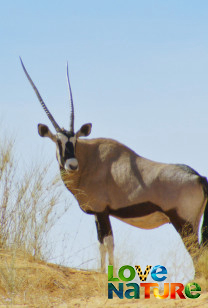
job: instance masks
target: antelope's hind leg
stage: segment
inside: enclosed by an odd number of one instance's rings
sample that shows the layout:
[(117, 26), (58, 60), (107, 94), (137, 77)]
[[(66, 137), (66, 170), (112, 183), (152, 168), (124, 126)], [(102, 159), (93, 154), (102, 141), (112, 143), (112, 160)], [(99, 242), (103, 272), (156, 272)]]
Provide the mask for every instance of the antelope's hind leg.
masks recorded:
[(114, 243), (112, 230), (110, 220), (107, 211), (103, 211), (105, 212), (97, 213), (95, 215), (95, 221), (97, 230), (98, 238), (100, 245), (101, 268), (102, 273), (103, 271), (104, 273), (106, 269), (105, 265), (106, 261), (106, 253), (108, 253), (109, 264), (112, 265), (114, 264), (114, 257), (113, 253), (114, 249)]

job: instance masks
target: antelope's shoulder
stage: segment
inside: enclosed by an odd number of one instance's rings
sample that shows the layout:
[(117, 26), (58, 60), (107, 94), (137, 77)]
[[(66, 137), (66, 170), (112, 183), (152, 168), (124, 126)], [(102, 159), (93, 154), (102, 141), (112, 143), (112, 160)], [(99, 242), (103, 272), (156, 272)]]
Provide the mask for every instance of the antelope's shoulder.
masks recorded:
[(139, 155), (125, 145), (116, 140), (108, 138), (95, 138), (93, 139), (86, 139), (78, 140), (79, 146), (80, 144), (80, 149), (83, 148), (83, 150), (86, 149), (86, 151), (91, 149), (92, 150), (96, 150), (102, 157), (103, 155), (106, 156), (116, 155), (119, 153), (126, 153), (134, 155), (139, 156)]

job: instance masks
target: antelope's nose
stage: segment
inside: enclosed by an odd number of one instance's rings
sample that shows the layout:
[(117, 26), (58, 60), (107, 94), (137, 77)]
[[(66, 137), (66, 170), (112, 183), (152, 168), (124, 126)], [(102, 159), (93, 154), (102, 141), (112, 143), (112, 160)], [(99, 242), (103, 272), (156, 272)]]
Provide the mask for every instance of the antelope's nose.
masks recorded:
[(73, 170), (73, 171), (78, 169), (78, 165), (73, 165), (69, 164), (70, 169)]
[(78, 170), (79, 164), (78, 166), (78, 162), (76, 158), (71, 158), (67, 160), (66, 160), (65, 164), (64, 168), (65, 166), (65, 170), (70, 171), (74, 171)]

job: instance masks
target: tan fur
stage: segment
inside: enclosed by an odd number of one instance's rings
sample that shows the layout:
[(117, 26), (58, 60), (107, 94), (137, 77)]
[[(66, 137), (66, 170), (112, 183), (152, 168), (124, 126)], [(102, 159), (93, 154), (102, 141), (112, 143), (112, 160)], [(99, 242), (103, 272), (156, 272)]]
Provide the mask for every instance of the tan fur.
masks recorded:
[[(198, 182), (198, 176), (193, 174), (189, 174), (175, 165), (159, 163), (151, 161), (139, 156), (134, 152), (125, 146), (116, 141), (107, 139), (78, 140), (76, 146), (76, 157), (79, 163), (79, 172), (65, 172), (62, 176), (67, 187), (74, 195), (78, 201), (81, 208), (85, 211), (103, 212), (107, 206), (114, 210), (149, 201), (159, 206), (164, 212), (168, 211), (175, 210), (179, 217), (185, 221), (191, 223), (194, 229), (198, 229), (199, 219), (199, 214), (203, 213), (204, 201), (204, 195), (202, 187)], [(120, 219), (130, 224), (145, 229), (155, 228), (170, 221), (166, 214), (160, 212), (156, 212), (139, 218)]]

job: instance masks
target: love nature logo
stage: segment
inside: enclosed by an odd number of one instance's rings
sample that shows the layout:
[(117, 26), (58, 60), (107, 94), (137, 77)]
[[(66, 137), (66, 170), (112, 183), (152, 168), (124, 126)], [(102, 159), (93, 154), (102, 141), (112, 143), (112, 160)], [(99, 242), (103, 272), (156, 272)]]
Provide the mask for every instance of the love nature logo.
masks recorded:
[[(153, 291), (154, 297), (160, 299), (164, 299), (170, 297), (170, 299), (176, 299), (176, 293), (180, 299), (187, 299), (185, 298), (195, 299), (200, 296), (201, 287), (195, 282), (189, 283), (185, 286), (181, 283), (164, 283), (164, 290), (162, 295), (160, 294), (159, 289), (159, 285), (157, 282), (164, 282), (167, 277), (167, 269), (163, 266), (157, 265), (152, 268), (152, 265), (147, 265), (143, 275), (143, 273), (140, 265), (135, 265), (135, 269), (129, 265), (125, 265), (121, 267), (118, 271), (118, 277), (114, 277), (113, 272), (113, 266), (109, 264), (108, 269), (108, 299), (112, 299), (114, 294), (121, 299), (125, 298), (130, 299), (140, 299), (140, 288), (144, 288), (144, 299), (150, 299), (150, 288), (153, 287)], [(143, 282), (139, 284), (133, 282), (129, 283), (131, 281), (136, 277), (136, 271), (141, 281), (146, 281), (146, 280), (151, 270), (151, 278), (156, 282), (150, 283)], [(119, 281), (129, 282), (125, 284), (126, 288), (124, 292), (124, 283)], [(129, 275), (126, 275), (126, 270), (129, 270)], [(118, 282), (118, 288), (113, 284)]]

